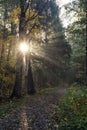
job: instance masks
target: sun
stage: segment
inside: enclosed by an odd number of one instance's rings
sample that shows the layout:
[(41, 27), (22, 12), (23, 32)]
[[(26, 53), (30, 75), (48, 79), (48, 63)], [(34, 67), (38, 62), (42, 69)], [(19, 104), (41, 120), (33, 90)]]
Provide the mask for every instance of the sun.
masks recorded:
[(20, 51), (24, 53), (28, 52), (29, 48), (27, 44), (28, 43), (23, 42), (22, 44), (21, 42), (19, 49), (20, 47)]

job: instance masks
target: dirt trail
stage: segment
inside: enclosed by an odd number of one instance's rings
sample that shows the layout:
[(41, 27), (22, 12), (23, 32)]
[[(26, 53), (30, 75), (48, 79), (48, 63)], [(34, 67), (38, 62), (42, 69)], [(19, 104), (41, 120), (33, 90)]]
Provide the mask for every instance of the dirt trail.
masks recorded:
[(0, 130), (58, 130), (58, 129), (55, 125), (53, 117), (55, 111), (54, 111), (56, 106), (61, 98), (65, 93), (66, 91), (62, 89), (57, 92), (49, 94), (34, 96), (34, 97), (32, 96), (31, 98), (27, 98), (27, 100), (25, 104), (26, 105), (21, 108), (16, 110), (13, 113), (9, 114), (10, 115), (6, 117), (2, 120), (0, 120)]

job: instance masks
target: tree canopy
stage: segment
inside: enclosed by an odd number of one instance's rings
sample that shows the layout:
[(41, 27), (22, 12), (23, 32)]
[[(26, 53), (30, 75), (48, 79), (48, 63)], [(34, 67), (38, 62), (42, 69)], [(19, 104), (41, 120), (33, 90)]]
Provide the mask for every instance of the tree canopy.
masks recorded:
[[(60, 9), (55, 0), (21, 0), (17, 1), (11, 0), (8, 1), (4, 0), (0, 1), (0, 10), (1, 14), (0, 25), (0, 78), (1, 89), (0, 87), (1, 98), (4, 95), (8, 97), (10, 96), (12, 97), (17, 96), (15, 97), (20, 97), (28, 93), (32, 94), (42, 88), (52, 86), (56, 86), (61, 83), (64, 82), (70, 83), (75, 81), (78, 82), (85, 82), (86, 78), (86, 73), (85, 75), (86, 67), (86, 55), (87, 51), (86, 38), (86, 26), (87, 28), (86, 21), (87, 21), (86, 16), (87, 11), (86, 7), (86, 3), (80, 0), (76, 1), (75, 0), (71, 3), (65, 5), (66, 13), (71, 16), (72, 11), (75, 16), (75, 21), (67, 27), (65, 31), (62, 25), (61, 20), (59, 16), (60, 12)], [(25, 54), (21, 51), (19, 46), (25, 42), (29, 48), (28, 52)]]

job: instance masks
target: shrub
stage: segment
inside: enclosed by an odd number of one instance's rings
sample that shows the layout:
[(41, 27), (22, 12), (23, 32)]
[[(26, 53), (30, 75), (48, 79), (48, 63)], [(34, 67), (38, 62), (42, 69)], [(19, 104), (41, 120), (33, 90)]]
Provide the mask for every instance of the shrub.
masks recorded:
[[(13, 87), (15, 78), (14, 73), (15, 73), (13, 68), (11, 67), (8, 68), (7, 66), (7, 68), (3, 66), (0, 65), (0, 100), (2, 100), (4, 98), (10, 97), (8, 96), (11, 94)], [(9, 70), (9, 68), (10, 68), (10, 69)]]
[(58, 109), (57, 107), (57, 111), (55, 115), (56, 115), (55, 118), (56, 121), (59, 126), (59, 129), (62, 130), (87, 130), (87, 88), (85, 87), (76, 87), (76, 85), (74, 85), (70, 88), (69, 88), (67, 93), (64, 97), (60, 103)]

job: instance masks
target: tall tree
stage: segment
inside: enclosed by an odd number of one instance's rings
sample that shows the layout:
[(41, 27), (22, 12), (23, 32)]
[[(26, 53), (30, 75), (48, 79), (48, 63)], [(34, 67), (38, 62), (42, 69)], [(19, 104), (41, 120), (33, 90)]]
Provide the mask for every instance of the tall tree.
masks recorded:
[[(25, 42), (30, 45), (30, 41), (35, 42), (35, 52), (30, 52), (30, 51), (26, 54), (25, 55), (20, 52), (18, 48), (15, 53), (16, 54), (17, 52), (16, 67), (16, 75), (15, 84), (11, 97), (22, 97), (20, 96), (27, 94), (25, 93), (29, 93), (33, 94), (35, 91), (33, 77), (31, 61), (32, 61), (34, 67), (35, 59), (38, 61), (38, 65), (40, 64), (41, 67), (43, 72), (44, 81), (48, 82), (47, 81), (47, 79), (50, 79), (50, 83), (52, 84), (57, 81), (58, 77), (62, 78), (62, 75), (64, 75), (63, 79), (64, 79), (66, 70), (67, 70), (70, 53), (70, 47), (65, 40), (61, 23), (59, 19), (59, 10), (56, 4), (56, 0), (31, 0), (19, 0), (17, 5), (17, 0), (15, 4), (13, 0), (11, 1), (9, 0), (11, 4), (7, 9), (6, 13), (8, 17), (6, 26), (9, 25), (7, 29), (9, 33), (7, 44), (8, 45), (10, 45), (6, 48), (8, 48), (6, 52), (7, 60), (8, 62), (11, 55), (13, 52), (11, 49), (11, 42), (14, 42), (14, 38), (13, 40), (12, 37), (16, 36), (17, 47), (22, 43), (20, 42)], [(54, 81), (53, 82), (52, 77), (50, 78), (49, 72), (51, 72), (54, 77)], [(35, 54), (36, 50), (39, 53)], [(6, 0), (7, 4), (8, 6), (8, 3)], [(34, 58), (33, 62), (32, 58)], [(38, 71), (42, 73), (42, 72), (38, 70)]]
[[(23, 41), (25, 42), (30, 41), (30, 34), (34, 29), (35, 28), (36, 28), (38, 20), (38, 12), (37, 12), (33, 9), (32, 8), (32, 2), (29, 0), (30, 1), (25, 0), (21, 0), (20, 3), (20, 11), (19, 26), (19, 43), (23, 42)], [(31, 67), (30, 59), (28, 59), (28, 63), (29, 61), (28, 66), (29, 64), (27, 71), (28, 69), (26, 79), (25, 78), (25, 70), (24, 68), (22, 55), (19, 51), (18, 53), (17, 62), (17, 66), (16, 79), (15, 86), (13, 90), (13, 92), (11, 96), (12, 97), (14, 96), (19, 97), (23, 95), (24, 91), (24, 90), (28, 89), (28, 92), (33, 94), (35, 92), (34, 88), (34, 84), (32, 72)], [(26, 87), (27, 84), (27, 89)], [(29, 54), (30, 56), (30, 53)]]

